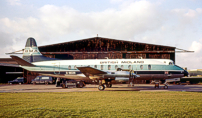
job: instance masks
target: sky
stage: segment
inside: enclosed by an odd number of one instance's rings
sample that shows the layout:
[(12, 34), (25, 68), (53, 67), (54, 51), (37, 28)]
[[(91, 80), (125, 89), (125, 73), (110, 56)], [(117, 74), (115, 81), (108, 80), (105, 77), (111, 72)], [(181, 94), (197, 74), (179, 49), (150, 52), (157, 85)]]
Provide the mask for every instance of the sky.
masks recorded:
[(117, 39), (121, 40), (138, 42), (170, 46), (185, 50), (194, 51), (194, 53), (176, 53), (176, 65), (190, 69), (202, 69), (202, 0), (56, 0), (0, 0), (0, 58), (7, 58), (10, 56), (5, 54), (11, 52), (23, 49), (25, 45), (27, 38), (32, 37), (36, 39), (38, 46), (58, 43), (82, 39), (94, 37), (98, 35), (101, 37)]

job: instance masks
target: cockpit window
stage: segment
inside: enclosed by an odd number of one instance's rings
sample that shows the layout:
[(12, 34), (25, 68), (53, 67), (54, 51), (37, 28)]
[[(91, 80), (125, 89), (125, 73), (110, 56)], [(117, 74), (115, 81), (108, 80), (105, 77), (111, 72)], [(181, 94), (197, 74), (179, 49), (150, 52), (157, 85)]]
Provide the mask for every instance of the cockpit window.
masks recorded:
[(173, 63), (171, 62), (169, 62), (169, 65), (173, 65)]

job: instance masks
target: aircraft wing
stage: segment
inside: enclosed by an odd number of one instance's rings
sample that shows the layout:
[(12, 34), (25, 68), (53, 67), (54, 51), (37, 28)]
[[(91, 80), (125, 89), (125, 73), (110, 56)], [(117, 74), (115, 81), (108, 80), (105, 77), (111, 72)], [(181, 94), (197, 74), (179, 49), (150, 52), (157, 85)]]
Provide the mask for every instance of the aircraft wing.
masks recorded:
[(89, 80), (89, 76), (98, 75), (103, 74), (107, 74), (106, 72), (90, 67), (76, 67), (81, 71), (79, 72), (83, 73), (82, 75), (78, 76), (79, 75), (75, 76), (77, 75), (63, 74), (51, 74), (39, 73), (39, 75), (48, 76), (60, 78), (72, 79), (75, 80)]
[(79, 69), (83, 74), (88, 75), (95, 75), (104, 74), (108, 74), (105, 72), (91, 67), (77, 67), (77, 69)]
[(49, 74), (39, 73), (39, 75), (48, 76), (59, 78), (63, 78), (75, 80), (88, 80), (90, 79), (84, 76), (79, 76), (71, 75), (57, 74)]

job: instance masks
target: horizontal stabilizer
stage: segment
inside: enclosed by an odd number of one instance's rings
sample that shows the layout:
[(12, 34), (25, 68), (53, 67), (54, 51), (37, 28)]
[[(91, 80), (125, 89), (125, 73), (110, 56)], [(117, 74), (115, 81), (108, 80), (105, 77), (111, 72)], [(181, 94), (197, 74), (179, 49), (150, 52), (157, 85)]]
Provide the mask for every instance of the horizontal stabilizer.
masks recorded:
[(19, 64), (19, 65), (24, 66), (36, 66), (32, 64), (16, 56), (13, 55), (9, 56)]
[(105, 72), (91, 67), (77, 67), (77, 69), (79, 69), (83, 74), (87, 75), (91, 74), (92, 75), (104, 74), (108, 74)]

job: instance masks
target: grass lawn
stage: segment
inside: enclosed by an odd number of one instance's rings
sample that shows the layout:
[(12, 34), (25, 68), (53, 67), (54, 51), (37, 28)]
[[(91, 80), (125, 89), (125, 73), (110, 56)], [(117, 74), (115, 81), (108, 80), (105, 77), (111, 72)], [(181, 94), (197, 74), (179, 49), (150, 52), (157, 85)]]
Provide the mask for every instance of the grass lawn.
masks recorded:
[(150, 92), (128, 91), (103, 91), (99, 92), (84, 92), (52, 93), (0, 93), (0, 117), (202, 117), (202, 93), (196, 92)]

